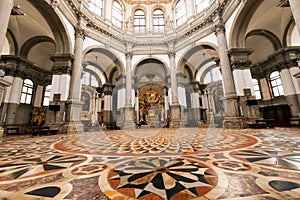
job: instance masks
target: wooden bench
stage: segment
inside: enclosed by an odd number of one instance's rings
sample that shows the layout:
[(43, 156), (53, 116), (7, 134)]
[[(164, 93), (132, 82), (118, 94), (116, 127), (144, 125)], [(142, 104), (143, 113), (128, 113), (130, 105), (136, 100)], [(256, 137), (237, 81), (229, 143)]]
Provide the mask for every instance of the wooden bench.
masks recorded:
[(257, 119), (255, 120), (256, 124), (255, 123), (256, 128), (274, 128), (274, 119)]
[(300, 118), (290, 118), (290, 125), (293, 125), (291, 126), (295, 125), (296, 126), (300, 126)]
[(11, 134), (9, 133), (14, 133), (19, 134), (19, 127), (6, 127), (4, 130), (4, 135)]
[(32, 129), (32, 135), (38, 135), (45, 134), (50, 135), (50, 126), (33, 126)]

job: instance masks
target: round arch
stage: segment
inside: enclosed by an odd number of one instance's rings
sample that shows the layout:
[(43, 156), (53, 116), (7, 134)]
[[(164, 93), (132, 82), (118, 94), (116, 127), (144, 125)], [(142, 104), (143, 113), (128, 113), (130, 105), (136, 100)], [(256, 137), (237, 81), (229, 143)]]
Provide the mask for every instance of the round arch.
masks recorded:
[[(124, 72), (125, 74), (125, 70), (124, 65), (119, 57), (118, 57), (112, 52), (108, 50), (103, 47), (99, 46), (91, 46), (87, 48), (83, 51), (83, 54), (84, 56), (90, 53), (99, 53), (104, 55), (108, 57), (111, 61), (110, 66), (113, 64), (115, 65), (109, 70), (111, 71), (107, 72), (106, 77), (108, 77), (107, 74), (110, 74), (113, 67), (116, 67), (119, 75), (120, 77)], [(87, 62), (93, 63), (91, 61), (87, 61), (86, 59), (86, 63)], [(94, 63), (95, 65), (97, 64), (95, 63)], [(102, 70), (104, 71), (103, 68)], [(108, 80), (107, 78), (106, 80)]]
[[(199, 65), (195, 66), (193, 64), (189, 63), (189, 59), (196, 53), (199, 51), (208, 51), (215, 52), (215, 54), (213, 55), (208, 56), (210, 57), (205, 58), (205, 56), (203, 56), (204, 58), (203, 62), (206, 62), (206, 60), (212, 60), (212, 58), (216, 57), (216, 56), (218, 53), (218, 48), (216, 45), (209, 43), (202, 43), (198, 45), (190, 48), (187, 50), (179, 60), (177, 64), (177, 71), (183, 73), (184, 71), (185, 66), (188, 65), (192, 71), (196, 71)], [(191, 69), (192, 66), (195, 69), (193, 70)], [(210, 54), (209, 52), (208, 54)]]
[(134, 64), (132, 69), (134, 72), (135, 75), (137, 73), (135, 72), (139, 69), (137, 69), (138, 67), (141, 63), (146, 61), (147, 60), (156, 61), (160, 62), (163, 66), (163, 68), (165, 72), (166, 75), (170, 74), (169, 73), (168, 66), (166, 62), (160, 58), (158, 57), (153, 56), (151, 57), (145, 57), (140, 59)]
[(239, 47), (244, 48), (245, 46), (245, 38), (244, 36), (246, 35), (247, 29), (248, 26), (252, 17), (257, 9), (263, 2), (264, 1), (247, 1), (247, 3), (243, 4), (244, 6), (239, 11), (233, 23), (232, 29), (230, 30), (229, 47)]
[(65, 53), (70, 52), (72, 48), (71, 47), (70, 37), (68, 35), (67, 30), (63, 23), (63, 19), (60, 18), (59, 14), (57, 14), (55, 9), (48, 4), (47, 1), (43, 1), (33, 0), (29, 2), (37, 9), (47, 22), (54, 36), (55, 45), (56, 49), (56, 53)]
[(47, 42), (51, 43), (55, 45), (55, 41), (51, 38), (47, 36), (36, 36), (32, 38), (31, 38), (25, 42), (22, 46), (20, 50), (20, 56), (24, 58), (27, 58), (29, 52), (32, 48), (34, 46), (38, 44), (38, 43)]

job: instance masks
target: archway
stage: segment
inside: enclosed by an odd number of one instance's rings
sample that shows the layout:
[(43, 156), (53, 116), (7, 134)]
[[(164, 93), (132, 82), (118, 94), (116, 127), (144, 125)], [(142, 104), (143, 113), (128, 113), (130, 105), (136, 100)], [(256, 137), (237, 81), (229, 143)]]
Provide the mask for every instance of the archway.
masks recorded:
[(168, 71), (166, 66), (160, 60), (153, 58), (147, 58), (138, 63), (134, 71), (135, 79), (136, 99), (135, 104), (135, 113), (137, 122), (143, 125), (150, 125), (150, 127), (160, 127), (165, 121), (168, 116), (168, 107), (169, 102), (167, 96), (167, 89), (168, 87), (167, 82), (167, 78)]

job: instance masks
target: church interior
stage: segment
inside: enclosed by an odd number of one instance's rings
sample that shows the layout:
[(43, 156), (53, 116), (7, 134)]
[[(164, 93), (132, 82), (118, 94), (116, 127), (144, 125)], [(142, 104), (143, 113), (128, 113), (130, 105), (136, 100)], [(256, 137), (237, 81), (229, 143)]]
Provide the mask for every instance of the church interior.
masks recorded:
[(295, 0), (139, 0), (6, 0), (0, 3), (0, 199), (45, 200), (51, 199), (62, 200), (130, 200), (134, 199), (149, 200), (173, 200), (204, 199), (241, 200), (300, 199), (300, 2)]

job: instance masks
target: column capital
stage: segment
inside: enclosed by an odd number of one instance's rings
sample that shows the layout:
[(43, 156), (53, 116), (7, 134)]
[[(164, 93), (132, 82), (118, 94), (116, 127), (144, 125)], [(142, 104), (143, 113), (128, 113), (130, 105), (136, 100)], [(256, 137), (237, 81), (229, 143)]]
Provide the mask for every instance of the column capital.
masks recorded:
[(253, 53), (253, 50), (249, 48), (232, 48), (228, 50), (228, 53), (230, 58), (231, 66), (233, 70), (238, 69), (248, 69), (252, 66), (252, 62), (250, 61), (249, 56), (250, 55)]
[(224, 35), (226, 28), (225, 30), (225, 25), (222, 20), (218, 20), (220, 21), (215, 25), (214, 30), (216, 35), (221, 34), (219, 33), (223, 33)]
[(75, 37), (79, 37), (80, 38), (85, 39), (86, 31), (86, 30), (81, 27), (77, 27), (75, 30)]
[(52, 54), (50, 55), (50, 59), (54, 62), (53, 67), (51, 70), (53, 73), (54, 74), (58, 75), (67, 74), (71, 75), (72, 64), (74, 60), (74, 55), (69, 53), (65, 53), (61, 54)]
[(133, 54), (130, 50), (130, 52), (125, 53), (126, 59), (132, 59), (133, 55)]
[(169, 60), (171, 58), (175, 58), (176, 54), (175, 52), (171, 51), (168, 52)]

